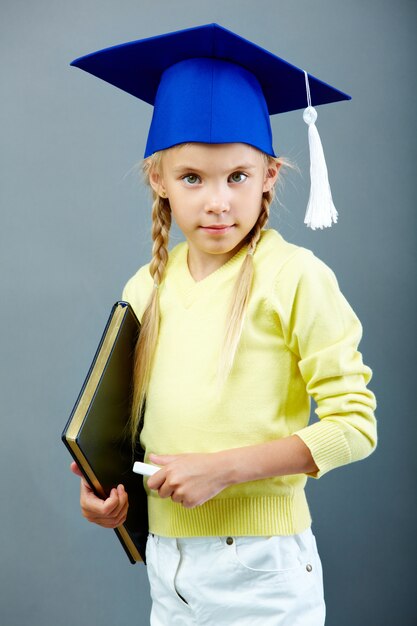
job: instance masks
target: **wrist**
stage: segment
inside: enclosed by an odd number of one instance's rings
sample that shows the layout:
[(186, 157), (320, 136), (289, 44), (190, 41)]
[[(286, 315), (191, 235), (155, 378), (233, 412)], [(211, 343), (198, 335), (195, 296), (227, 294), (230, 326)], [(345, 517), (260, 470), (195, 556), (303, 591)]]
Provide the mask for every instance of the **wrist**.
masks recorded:
[(237, 448), (225, 450), (216, 453), (217, 458), (216, 460), (217, 466), (220, 470), (221, 476), (224, 483), (224, 487), (226, 487), (256, 479), (254, 472), (253, 464), (249, 458), (247, 458), (250, 453), (250, 447), (245, 448)]
[(318, 470), (310, 451), (304, 442), (296, 434), (284, 438), (254, 445), (226, 450), (217, 453), (216, 463), (225, 487), (241, 483), (277, 476), (305, 473), (312, 474)]

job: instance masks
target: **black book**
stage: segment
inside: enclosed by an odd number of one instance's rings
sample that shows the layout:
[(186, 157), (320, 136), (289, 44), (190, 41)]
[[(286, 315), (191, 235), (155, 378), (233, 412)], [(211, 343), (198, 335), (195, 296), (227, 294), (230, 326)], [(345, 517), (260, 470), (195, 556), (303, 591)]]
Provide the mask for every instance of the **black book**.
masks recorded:
[(138, 444), (133, 452), (128, 425), (131, 405), (134, 349), (141, 326), (128, 302), (117, 302), (113, 308), (89, 371), (68, 421), (62, 434), (63, 441), (88, 482), (99, 497), (106, 498), (110, 493), (111, 489), (119, 484), (124, 485), (129, 497), (129, 510), (125, 523), (114, 529), (131, 562), (145, 561), (145, 550), (148, 531), (147, 500), (142, 477), (132, 472), (133, 461), (143, 460), (143, 451)]

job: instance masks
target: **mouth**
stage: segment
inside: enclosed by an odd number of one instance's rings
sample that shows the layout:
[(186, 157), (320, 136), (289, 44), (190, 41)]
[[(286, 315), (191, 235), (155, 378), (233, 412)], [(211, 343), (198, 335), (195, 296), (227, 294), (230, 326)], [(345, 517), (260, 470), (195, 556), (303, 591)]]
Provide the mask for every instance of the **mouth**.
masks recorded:
[(223, 234), (231, 230), (234, 226), (234, 224), (229, 225), (223, 224), (214, 224), (212, 225), (204, 226), (200, 226), (201, 230), (202, 230), (209, 233), (218, 234)]

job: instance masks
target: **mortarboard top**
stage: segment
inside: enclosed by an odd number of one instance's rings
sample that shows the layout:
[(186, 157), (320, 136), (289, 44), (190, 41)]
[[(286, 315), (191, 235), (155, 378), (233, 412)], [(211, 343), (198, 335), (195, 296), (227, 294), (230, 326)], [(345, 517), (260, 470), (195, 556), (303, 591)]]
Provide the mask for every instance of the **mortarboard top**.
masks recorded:
[[(74, 60), (71, 64), (88, 72), (154, 106), (154, 112), (145, 153), (145, 158), (156, 151), (187, 142), (218, 143), (242, 142), (249, 144), (274, 157), (269, 115), (305, 108), (307, 104), (305, 72), (257, 45), (216, 24), (209, 24), (123, 44), (98, 51)], [(351, 99), (348, 95), (308, 74), (312, 106)]]

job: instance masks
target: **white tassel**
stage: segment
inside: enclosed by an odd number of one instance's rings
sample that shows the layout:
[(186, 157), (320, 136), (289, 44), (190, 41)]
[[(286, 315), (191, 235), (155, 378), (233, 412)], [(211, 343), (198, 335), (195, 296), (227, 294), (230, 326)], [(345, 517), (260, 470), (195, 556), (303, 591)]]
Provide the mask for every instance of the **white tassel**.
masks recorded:
[(308, 126), (308, 131), (310, 155), (310, 177), (311, 181), (310, 194), (304, 222), (309, 227), (313, 230), (318, 228), (322, 229), (328, 227), (337, 222), (338, 214), (333, 202), (328, 176), (327, 168), (322, 145), (318, 131), (315, 122), (317, 118), (317, 112), (311, 105), (310, 93), (307, 73), (305, 71), (308, 105), (303, 114), (303, 118)]

